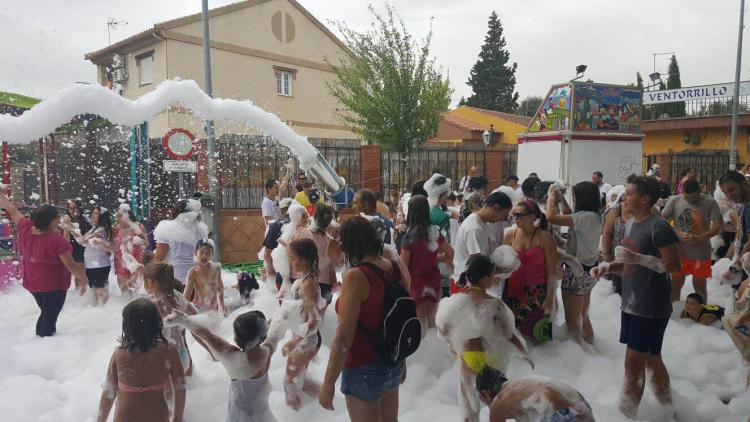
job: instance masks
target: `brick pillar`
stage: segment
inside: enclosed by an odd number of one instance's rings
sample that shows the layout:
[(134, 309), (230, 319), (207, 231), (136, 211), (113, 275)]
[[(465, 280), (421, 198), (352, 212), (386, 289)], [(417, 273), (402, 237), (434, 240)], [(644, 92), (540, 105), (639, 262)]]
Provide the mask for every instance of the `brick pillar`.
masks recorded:
[[(197, 166), (197, 186), (199, 191), (206, 192), (209, 190), (207, 150), (207, 140), (203, 138), (197, 140), (196, 144)], [(218, 156), (218, 150), (214, 153)]]
[(377, 145), (362, 145), (360, 151), (360, 166), (361, 170), (360, 179), (362, 182), (361, 187), (371, 190), (377, 193), (382, 191), (381, 151), (380, 147)]
[(485, 169), (487, 174), (485, 176), (488, 180), (488, 193), (502, 185), (503, 171), (503, 152), (495, 149), (487, 149), (485, 152)]

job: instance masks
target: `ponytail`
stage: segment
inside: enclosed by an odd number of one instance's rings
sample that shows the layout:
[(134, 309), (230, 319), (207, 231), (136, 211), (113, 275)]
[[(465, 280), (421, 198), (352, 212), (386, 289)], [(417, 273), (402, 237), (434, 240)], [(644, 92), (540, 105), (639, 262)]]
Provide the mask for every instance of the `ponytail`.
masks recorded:
[(488, 256), (480, 254), (471, 255), (467, 262), (465, 271), (460, 275), (459, 280), (455, 283), (460, 287), (464, 287), (468, 284), (476, 285), (483, 278), (491, 275), (495, 269), (495, 262)]
[(549, 230), (549, 225), (545, 214), (544, 213), (540, 213), (540, 215), (538, 219), (539, 223), (539, 228), (545, 231)]
[(466, 271), (464, 271), (460, 276), (456, 283), (457, 286), (462, 288), (466, 287), (468, 280), (468, 276)]

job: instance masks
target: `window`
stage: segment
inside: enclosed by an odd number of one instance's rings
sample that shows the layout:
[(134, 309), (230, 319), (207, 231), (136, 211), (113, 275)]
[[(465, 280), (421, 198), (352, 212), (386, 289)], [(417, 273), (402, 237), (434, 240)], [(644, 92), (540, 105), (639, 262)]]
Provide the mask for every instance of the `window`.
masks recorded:
[(289, 71), (276, 70), (277, 90), (277, 94), (284, 96), (292, 96), (292, 87), (293, 73)]
[(139, 83), (140, 86), (147, 85), (153, 83), (153, 51), (142, 55), (136, 56), (136, 62), (138, 67)]

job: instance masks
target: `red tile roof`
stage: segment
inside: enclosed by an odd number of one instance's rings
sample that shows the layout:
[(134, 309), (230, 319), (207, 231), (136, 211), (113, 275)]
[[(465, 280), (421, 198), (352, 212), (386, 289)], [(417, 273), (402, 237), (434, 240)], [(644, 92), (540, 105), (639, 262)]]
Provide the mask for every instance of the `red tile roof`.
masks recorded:
[(460, 116), (452, 114), (448, 112), (443, 115), (443, 120), (448, 123), (459, 128), (471, 131), (478, 131), (482, 132), (488, 129), (488, 126)]

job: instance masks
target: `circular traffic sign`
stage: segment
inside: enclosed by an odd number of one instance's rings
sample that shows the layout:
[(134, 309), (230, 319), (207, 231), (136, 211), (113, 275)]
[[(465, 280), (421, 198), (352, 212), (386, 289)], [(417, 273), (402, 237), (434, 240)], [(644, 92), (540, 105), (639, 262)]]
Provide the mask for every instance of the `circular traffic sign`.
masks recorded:
[(163, 146), (168, 156), (173, 159), (178, 160), (186, 160), (192, 157), (194, 151), (195, 137), (190, 131), (180, 128), (173, 128), (163, 138)]

